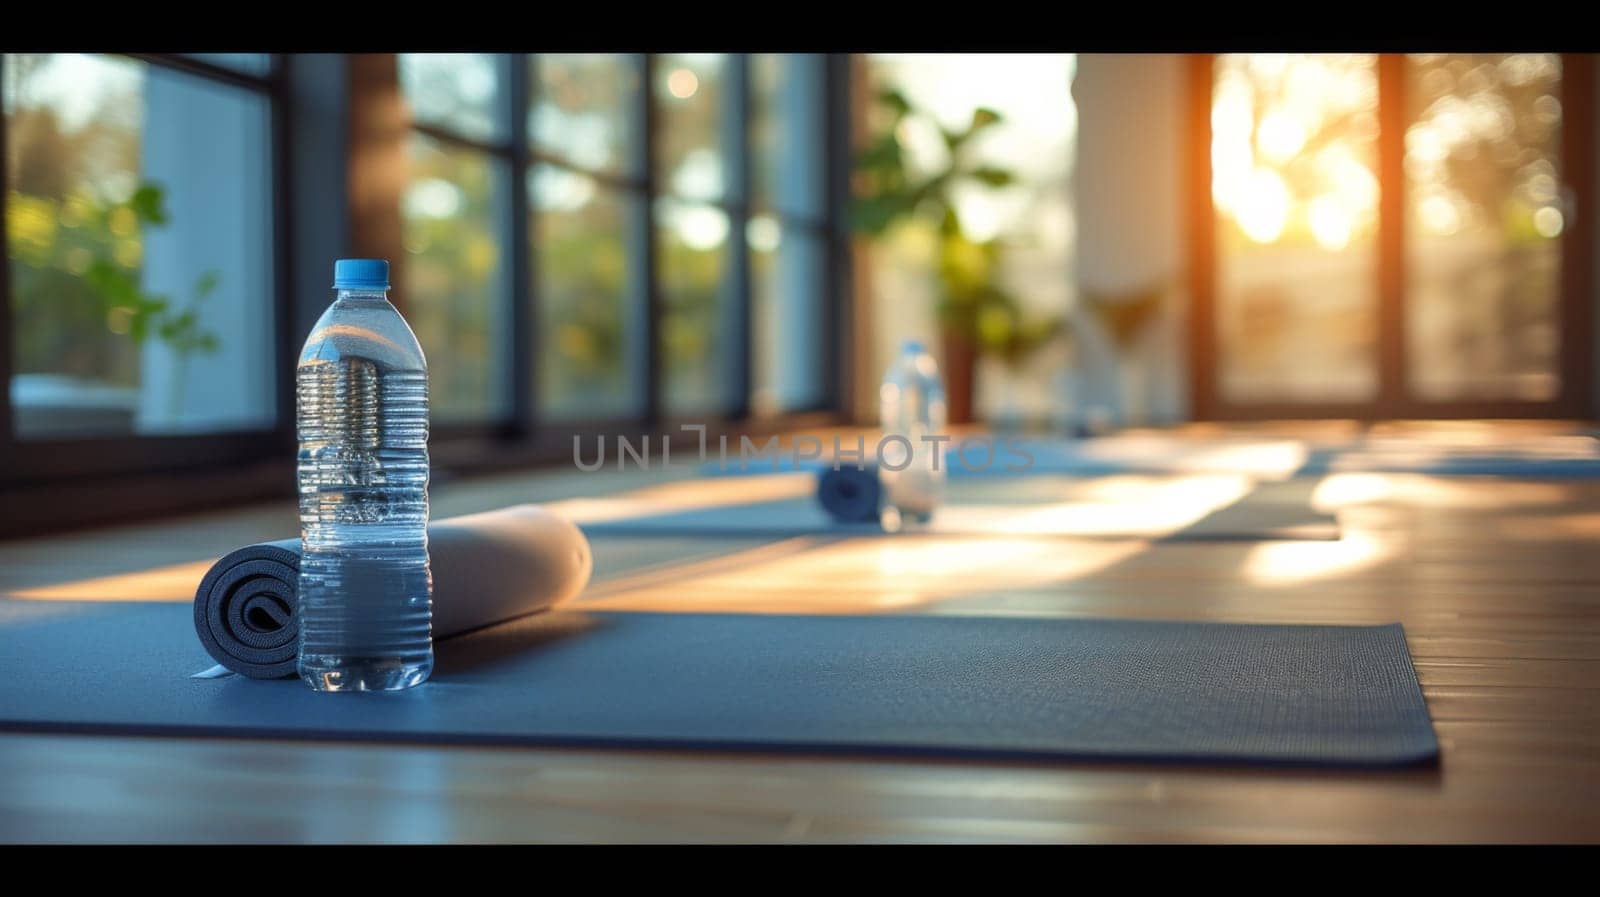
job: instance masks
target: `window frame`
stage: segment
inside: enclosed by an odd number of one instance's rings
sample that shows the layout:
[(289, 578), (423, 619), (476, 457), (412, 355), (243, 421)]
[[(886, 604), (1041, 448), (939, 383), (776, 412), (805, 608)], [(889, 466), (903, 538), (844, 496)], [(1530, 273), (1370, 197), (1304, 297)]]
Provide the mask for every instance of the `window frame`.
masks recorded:
[[(295, 395), (292, 358), (329, 297), (320, 258), (325, 253), (404, 252), (380, 234), (366, 233), (350, 166), (363, 126), (354, 114), (364, 90), (399, 89), (362, 83), (356, 55), (272, 54), (268, 71), (260, 76), (173, 54), (112, 54), (263, 93), (269, 103), (274, 341), (275, 424), (268, 428), (187, 435), (114, 435), (25, 441), (16, 439), (9, 390), (12, 348), (9, 253), (0, 253), (0, 375), (0, 499), (14, 512), (0, 516), (0, 538), (288, 495), (293, 493)], [(708, 437), (766, 434), (837, 425), (850, 418), (843, 403), (854, 380), (850, 356), (854, 278), (846, 213), (852, 153), (849, 55), (823, 54), (823, 129), (817, 136), (823, 158), (823, 265), (818, 313), (822, 338), (819, 400), (762, 418), (749, 415), (751, 372), (749, 248), (745, 228), (750, 212), (748, 185), (731, 212), (729, 250), (744, 259), (735, 296), (741, 339), (730, 354), (741, 376), (737, 407), (691, 420), (667, 419), (662, 408), (659, 261), (654, 221), (657, 110), (652, 79), (656, 55), (638, 54), (643, 68), (635, 111), (642, 126), (643, 173), (634, 184), (645, 197), (633, 234), (643, 247), (643, 356), (638, 387), (646, 402), (644, 413), (617, 419), (544, 421), (537, 414), (538, 285), (527, 177), (534, 164), (562, 165), (566, 160), (533, 148), (528, 121), (533, 56), (496, 53), (508, 68), (509, 122), (507, 140), (512, 158), (507, 289), (512, 411), (500, 421), (436, 426), (429, 441), (436, 479), (571, 462), (574, 437), (679, 435), (678, 423), (706, 423)], [(749, 67), (745, 54), (732, 54), (741, 72), (740, 165), (746, 173), (753, 144), (748, 111)], [(6, 191), (4, 166), (0, 166), (0, 222), (4, 222)], [(619, 178), (566, 165), (609, 186)], [(456, 135), (436, 131), (429, 136), (456, 144), (472, 144)], [(5, 121), (0, 116), (0, 147), (5, 146)], [(316, 259), (315, 272), (299, 262)]]
[(1220, 390), (1218, 365), (1222, 354), (1217, 312), (1219, 255), (1212, 193), (1211, 118), (1215, 73), (1215, 54), (1196, 54), (1190, 58), (1187, 112), (1192, 142), (1188, 166), (1190, 237), (1188, 346), (1191, 417), (1198, 421), (1346, 418), (1354, 419), (1589, 418), (1591, 405), (1594, 352), (1591, 248), (1595, 189), (1595, 62), (1592, 54), (1561, 53), (1561, 177), (1576, 199), (1572, 217), (1560, 236), (1562, 266), (1557, 323), (1562, 340), (1556, 365), (1561, 391), (1551, 400), (1473, 399), (1430, 400), (1415, 396), (1407, 383), (1406, 290), (1405, 134), (1408, 124), (1405, 54), (1378, 53), (1378, 206), (1376, 314), (1378, 392), (1372, 400), (1348, 402), (1274, 400), (1263, 402), (1230, 401)]
[[(281, 361), (294, 353), (291, 238), (288, 216), (288, 149), (291, 137), (286, 106), (288, 67), (284, 54), (271, 54), (267, 73), (258, 75), (174, 54), (114, 53), (105, 55), (131, 59), (152, 66), (256, 92), (267, 100), (269, 120), (268, 170), (272, 179), (270, 192), (272, 288), (268, 298), (272, 304), (274, 325), (273, 356), (280, 361), (270, 378), (274, 388), (273, 426), (205, 433), (161, 435), (115, 434), (58, 438), (22, 439), (16, 432), (10, 396), (13, 330), (9, 251), (0, 252), (0, 368), (5, 388), (0, 390), (0, 490), (40, 486), (67, 480), (242, 465), (280, 456), (294, 444), (294, 394), (288, 379), (293, 367)], [(4, 222), (9, 189), (4, 166), (0, 166), (0, 222)], [(6, 141), (4, 116), (0, 116), (0, 149)]]
[[(505, 293), (511, 327), (510, 410), (494, 419), (436, 424), (432, 434), (453, 456), (526, 455), (514, 446), (468, 448), (471, 443), (519, 441), (534, 455), (547, 456), (552, 445), (569, 448), (572, 436), (615, 432), (672, 433), (685, 423), (738, 427), (759, 423), (764, 429), (840, 420), (840, 333), (849, 238), (843, 227), (849, 164), (848, 135), (829, 111), (847, 95), (842, 66), (828, 54), (823, 55), (824, 132), (818, 135), (824, 170), (822, 213), (816, 220), (767, 209), (783, 228), (794, 227), (820, 240), (826, 268), (817, 302), (824, 363), (817, 402), (759, 418), (752, 415), (750, 390), (754, 380), (752, 254), (747, 238), (747, 223), (757, 211), (753, 200), (752, 67), (749, 53), (726, 53), (724, 115), (718, 135), (727, 179), (722, 197), (703, 200), (678, 196), (660, 182), (657, 167), (661, 118), (654, 86), (662, 53), (630, 53), (639, 82), (630, 112), (639, 131), (632, 171), (619, 172), (587, 167), (539, 146), (528, 116), (535, 96), (538, 53), (492, 53), (505, 85), (497, 100), (508, 123), (502, 140), (482, 140), (427, 122), (409, 121), (408, 131), (454, 147), (487, 154), (510, 165), (510, 222), (500, 222), (508, 258)], [(535, 166), (548, 166), (589, 178), (628, 199), (630, 261), (638, 265), (644, 296), (628, 295), (624, 301), (644, 303), (637, 311), (644, 359), (635, 388), (642, 407), (641, 414), (550, 420), (541, 415), (539, 373), (533, 357), (541, 349), (539, 327), (542, 295), (533, 222), (536, 198), (531, 196), (527, 181)], [(722, 411), (699, 414), (671, 414), (666, 405), (665, 357), (659, 340), (666, 306), (661, 277), (661, 248), (656, 225), (657, 204), (663, 199), (716, 207), (729, 217), (724, 289), (731, 289), (725, 367), (732, 399)], [(404, 290), (397, 290), (397, 302), (404, 311)]]

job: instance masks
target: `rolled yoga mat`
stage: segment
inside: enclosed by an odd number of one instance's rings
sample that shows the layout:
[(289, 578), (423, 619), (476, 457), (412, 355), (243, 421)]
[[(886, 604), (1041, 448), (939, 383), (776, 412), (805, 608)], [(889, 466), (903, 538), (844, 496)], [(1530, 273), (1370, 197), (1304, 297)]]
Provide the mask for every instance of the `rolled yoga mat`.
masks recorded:
[[(531, 504), (431, 522), (428, 532), (433, 589), (433, 633), (439, 639), (550, 608), (577, 595), (587, 583), (594, 565), (589, 544), (583, 533), (568, 520)], [(296, 618), (300, 539), (290, 539), (247, 546), (224, 556), (206, 573), (196, 593), (193, 616), (196, 631), (207, 652), (223, 667), (251, 678), (278, 678), (295, 675), (298, 628)]]
[(319, 695), (295, 680), (197, 679), (189, 675), (205, 655), (187, 632), (186, 607), (165, 603), (0, 601), (0, 730), (428, 743), (1199, 762), (1389, 766), (1429, 761), (1439, 750), (1402, 627), (1250, 624), (1063, 618), (582, 612), (572, 608), (537, 614), (441, 642), (430, 682), (400, 694)]
[(841, 466), (839, 470), (825, 469), (818, 476), (817, 500), (831, 519), (840, 523), (858, 523), (875, 524), (879, 523), (882, 492), (880, 479), (875, 467)]

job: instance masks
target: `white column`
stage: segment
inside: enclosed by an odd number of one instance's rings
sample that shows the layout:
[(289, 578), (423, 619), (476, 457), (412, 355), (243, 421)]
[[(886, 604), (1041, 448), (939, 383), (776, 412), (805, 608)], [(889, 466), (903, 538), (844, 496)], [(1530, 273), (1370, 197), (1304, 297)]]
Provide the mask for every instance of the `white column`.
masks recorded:
[[(1078, 159), (1075, 171), (1079, 300), (1076, 313), (1080, 320), (1076, 387), (1078, 406), (1100, 405), (1130, 424), (1184, 420), (1188, 412), (1184, 318), (1188, 303), (1184, 239), (1185, 197), (1184, 159), (1191, 136), (1185, 108), (1186, 68), (1184, 57), (1170, 54), (1079, 54), (1073, 92), (1078, 112)], [(1157, 285), (1169, 287), (1163, 308), (1133, 347), (1131, 361), (1141, 372), (1132, 380), (1141, 396), (1131, 401), (1119, 381), (1117, 348), (1089, 310), (1086, 296), (1132, 293)]]

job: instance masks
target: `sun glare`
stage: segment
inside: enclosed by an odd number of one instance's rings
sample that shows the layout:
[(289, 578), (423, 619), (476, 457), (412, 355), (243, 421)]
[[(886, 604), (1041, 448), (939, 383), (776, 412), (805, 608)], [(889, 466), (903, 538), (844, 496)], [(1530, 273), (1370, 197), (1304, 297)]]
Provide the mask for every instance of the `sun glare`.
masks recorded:
[(1345, 248), (1350, 242), (1354, 226), (1354, 216), (1338, 194), (1327, 194), (1313, 199), (1309, 207), (1309, 224), (1316, 242), (1326, 250), (1339, 250)]
[(699, 80), (694, 72), (686, 68), (678, 68), (671, 72), (667, 81), (668, 90), (676, 99), (688, 99), (694, 96), (699, 86)]
[(1259, 167), (1249, 176), (1233, 204), (1233, 211), (1239, 226), (1249, 238), (1259, 243), (1272, 243), (1281, 236), (1286, 225), (1292, 200), (1283, 178), (1274, 170)]
[(1306, 131), (1295, 115), (1285, 110), (1274, 112), (1264, 117), (1257, 128), (1256, 141), (1263, 155), (1274, 163), (1283, 163), (1293, 157), (1305, 145)]
[(1372, 161), (1376, 118), (1376, 79), (1374, 58), (1368, 56), (1258, 54), (1221, 56), (1212, 105), (1213, 198), (1218, 211), (1245, 239), (1261, 245), (1286, 241), (1333, 251), (1343, 250), (1375, 226), (1378, 192)]

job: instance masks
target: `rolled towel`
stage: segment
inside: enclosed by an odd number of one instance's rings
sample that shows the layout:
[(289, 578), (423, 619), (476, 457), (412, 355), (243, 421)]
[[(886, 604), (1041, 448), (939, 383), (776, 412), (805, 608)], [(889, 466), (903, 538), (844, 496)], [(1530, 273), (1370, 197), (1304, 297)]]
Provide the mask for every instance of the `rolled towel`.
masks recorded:
[(871, 465), (861, 468), (846, 465), (837, 470), (825, 469), (819, 474), (817, 497), (823, 508), (835, 521), (843, 523), (879, 523), (881, 488), (877, 468)]
[[(588, 582), (594, 564), (587, 539), (572, 522), (531, 504), (433, 522), (428, 529), (433, 591), (433, 637), (443, 638), (553, 607), (576, 596)], [(295, 676), (297, 643), (297, 584), (301, 547), (298, 538), (247, 546), (228, 554), (210, 568), (197, 590), (194, 608), (195, 628), (208, 653), (225, 668), (256, 679)]]

